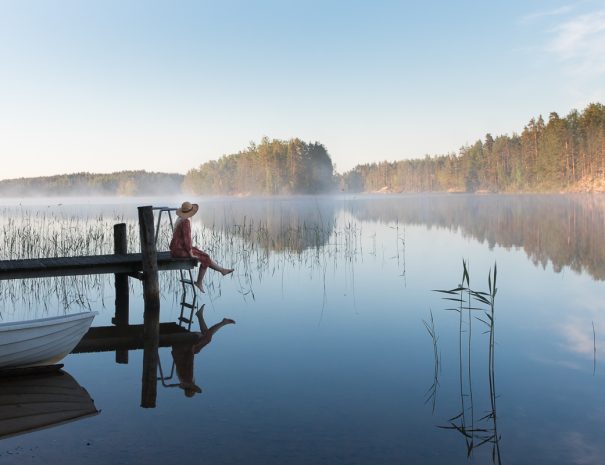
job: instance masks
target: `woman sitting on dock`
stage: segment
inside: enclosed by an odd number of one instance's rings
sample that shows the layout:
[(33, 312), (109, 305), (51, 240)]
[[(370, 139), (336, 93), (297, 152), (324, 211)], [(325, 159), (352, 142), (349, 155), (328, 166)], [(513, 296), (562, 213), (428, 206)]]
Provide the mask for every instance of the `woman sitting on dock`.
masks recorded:
[(170, 245), (171, 256), (176, 257), (189, 257), (197, 259), (200, 266), (198, 276), (195, 285), (204, 293), (203, 284), (202, 284), (207, 268), (210, 268), (219, 272), (224, 276), (233, 272), (234, 270), (230, 268), (224, 268), (215, 263), (208, 254), (193, 246), (191, 234), (191, 224), (189, 218), (195, 215), (199, 208), (198, 204), (192, 204), (189, 202), (183, 202), (182, 207), (176, 210), (176, 214), (178, 218), (175, 225), (172, 239)]

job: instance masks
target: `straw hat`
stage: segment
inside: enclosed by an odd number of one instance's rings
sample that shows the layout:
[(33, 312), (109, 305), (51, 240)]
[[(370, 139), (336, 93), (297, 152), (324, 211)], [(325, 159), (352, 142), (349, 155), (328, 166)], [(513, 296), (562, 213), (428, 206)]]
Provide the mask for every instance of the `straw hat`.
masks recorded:
[(187, 218), (191, 217), (196, 214), (199, 208), (199, 204), (193, 204), (187, 201), (185, 201), (184, 203), (183, 201), (181, 208), (177, 209), (176, 211), (176, 215), (182, 218)]

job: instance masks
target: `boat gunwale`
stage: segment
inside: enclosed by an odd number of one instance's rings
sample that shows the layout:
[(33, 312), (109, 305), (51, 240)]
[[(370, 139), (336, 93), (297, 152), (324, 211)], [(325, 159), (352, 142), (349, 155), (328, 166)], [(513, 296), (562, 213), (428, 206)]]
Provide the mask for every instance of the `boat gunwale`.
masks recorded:
[(0, 323), (0, 333), (3, 332), (24, 329), (31, 329), (45, 326), (58, 325), (69, 322), (82, 320), (89, 318), (93, 318), (98, 315), (98, 311), (87, 311), (73, 314), (57, 316), (31, 320), (10, 322)]

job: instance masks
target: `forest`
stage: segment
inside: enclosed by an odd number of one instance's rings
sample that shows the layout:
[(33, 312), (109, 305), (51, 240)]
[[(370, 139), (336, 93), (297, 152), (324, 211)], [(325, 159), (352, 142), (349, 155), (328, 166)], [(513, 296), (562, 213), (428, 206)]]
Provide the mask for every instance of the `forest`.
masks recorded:
[(122, 171), (106, 174), (95, 174), (86, 172), (45, 177), (24, 178), (5, 180), (0, 180), (0, 196), (9, 197), (55, 196), (123, 196), (171, 194), (180, 193), (183, 175), (179, 174), (159, 173), (140, 171)]
[(325, 147), (318, 142), (306, 143), (297, 138), (286, 141), (274, 139), (269, 141), (265, 136), (258, 145), (251, 143), (247, 149), (236, 154), (226, 155), (217, 160), (204, 163), (197, 169), (192, 169), (186, 174), (183, 185), (184, 191), (196, 194), (248, 194), (265, 195), (288, 194), (312, 194), (332, 191), (336, 189), (333, 164)]
[(259, 144), (252, 143), (244, 150), (202, 164), (185, 175), (139, 171), (125, 171), (107, 174), (78, 173), (36, 178), (25, 178), (0, 181), (0, 196), (120, 195), (125, 196), (189, 193), (196, 195), (272, 195), (315, 194), (331, 192), (467, 192), (605, 192), (605, 105), (593, 102), (580, 112), (575, 109), (563, 118), (553, 111), (546, 122), (542, 116), (530, 120), (519, 134), (493, 136), (489, 134), (471, 145), (460, 148), (457, 153), (406, 160), (361, 164), (342, 174), (335, 173), (332, 161), (325, 146), (318, 142), (305, 142), (297, 138), (286, 140), (263, 138)]
[(565, 118), (552, 111), (545, 123), (543, 117), (532, 118), (519, 134), (493, 136), (489, 134), (469, 146), (464, 146), (456, 153), (410, 160), (362, 164), (343, 174), (334, 173), (332, 163), (325, 147), (319, 143), (306, 143), (297, 138), (287, 141), (263, 139), (259, 145), (251, 143), (247, 150), (205, 163), (187, 173), (184, 182), (184, 190), (196, 194), (260, 194), (264, 195), (285, 194), (309, 194), (327, 192), (338, 189), (343, 192), (514, 192), (605, 191), (605, 105), (593, 102), (581, 112), (573, 110)]
[(340, 189), (347, 192), (422, 192), (426, 191), (473, 192), (531, 192), (576, 191), (605, 191), (605, 106), (598, 103), (589, 104), (581, 113), (574, 109), (563, 119), (556, 112), (551, 112), (546, 123), (542, 117), (532, 118), (519, 134), (493, 136), (489, 134), (469, 146), (462, 147), (459, 152), (440, 156), (430, 156), (420, 159), (376, 163), (359, 165), (340, 176)]

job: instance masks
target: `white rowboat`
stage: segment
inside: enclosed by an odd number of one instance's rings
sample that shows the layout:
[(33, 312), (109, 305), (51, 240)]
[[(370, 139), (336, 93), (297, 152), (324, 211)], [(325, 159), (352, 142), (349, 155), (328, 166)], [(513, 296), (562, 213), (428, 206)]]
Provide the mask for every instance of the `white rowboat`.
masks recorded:
[(0, 368), (8, 368), (50, 365), (56, 363), (69, 354), (87, 332), (97, 312), (84, 312), (75, 314), (25, 321), (4, 323), (0, 325)]

